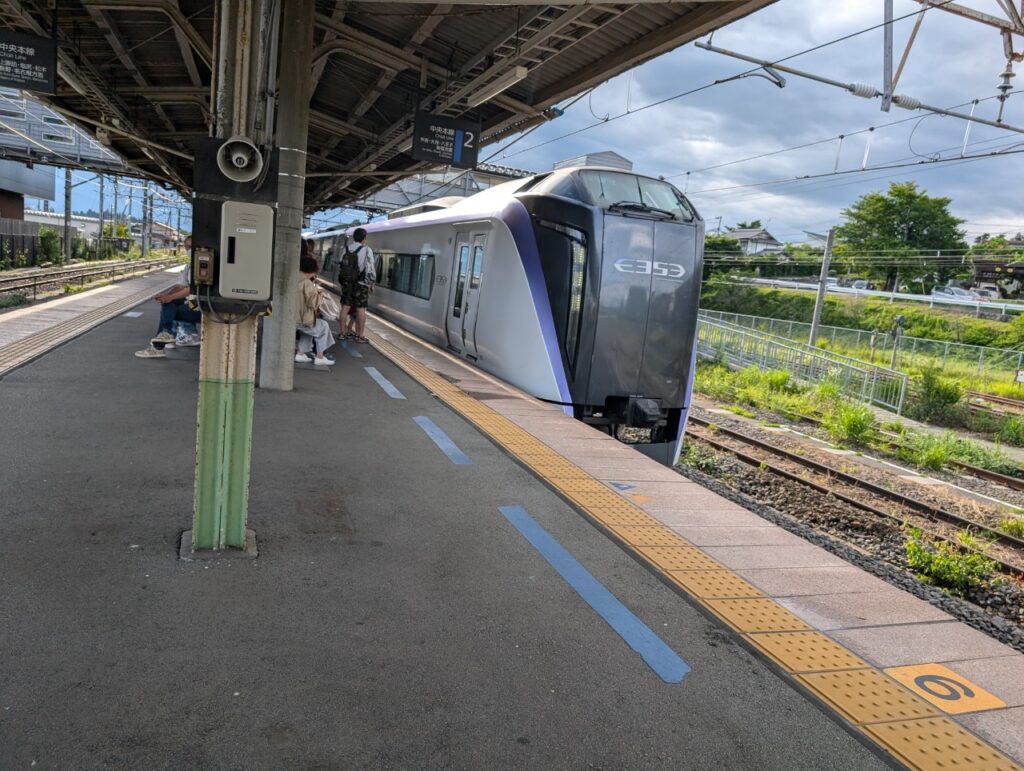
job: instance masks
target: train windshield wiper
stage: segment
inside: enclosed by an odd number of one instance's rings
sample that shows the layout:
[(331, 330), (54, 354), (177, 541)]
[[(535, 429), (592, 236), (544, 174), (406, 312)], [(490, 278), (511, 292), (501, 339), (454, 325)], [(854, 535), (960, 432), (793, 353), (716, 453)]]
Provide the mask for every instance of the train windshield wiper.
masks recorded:
[(611, 210), (617, 209), (631, 211), (635, 211), (662, 215), (670, 219), (676, 219), (676, 214), (671, 211), (649, 206), (640, 202), (630, 201), (619, 201), (607, 207)]

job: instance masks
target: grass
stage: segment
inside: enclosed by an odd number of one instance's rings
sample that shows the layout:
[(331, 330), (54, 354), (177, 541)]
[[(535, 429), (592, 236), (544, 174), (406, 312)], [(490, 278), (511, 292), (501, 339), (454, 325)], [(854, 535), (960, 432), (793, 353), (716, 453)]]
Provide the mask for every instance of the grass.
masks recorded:
[(689, 466), (710, 474), (714, 473), (718, 467), (718, 461), (716, 455), (705, 454), (700, 451), (696, 445), (686, 442), (683, 446), (679, 460), (679, 464)]
[[(995, 574), (998, 566), (996, 562), (980, 554), (964, 551), (947, 542), (926, 540), (919, 529), (911, 528), (905, 546), (906, 555), (909, 567), (925, 582), (941, 587), (958, 596), (965, 596), (969, 590), (983, 584)], [(969, 534), (961, 534), (961, 541), (975, 538)]]
[(756, 417), (756, 414), (750, 410), (737, 405), (727, 405), (725, 409), (732, 413), (742, 417), (751, 418)]
[(1024, 538), (1024, 517), (1017, 516), (1007, 518), (1001, 521), (997, 527), (1003, 533), (1019, 538)]
[(72, 295), (84, 291), (86, 287), (72, 284), (69, 283), (65, 283), (62, 288), (63, 294), (68, 295)]
[(1015, 416), (1004, 419), (999, 429), (997, 436), (1000, 441), (1016, 446), (1024, 446), (1024, 416)]
[(823, 421), (823, 426), (832, 438), (837, 442), (864, 445), (868, 444), (875, 432), (876, 426), (874, 414), (868, 407), (862, 404), (843, 401), (837, 401), (830, 410), (826, 412)]
[(951, 430), (940, 434), (935, 434), (924, 432), (909, 432), (904, 435), (902, 449), (897, 453), (901, 458), (921, 468), (939, 470), (949, 466), (953, 460), (1006, 474), (1011, 474), (1019, 470), (1017, 464), (1008, 456), (1000, 450), (993, 450), (967, 439), (962, 438)]
[(0, 296), (0, 309), (7, 309), (21, 306), (29, 303), (27, 295), (19, 293), (13, 293)]

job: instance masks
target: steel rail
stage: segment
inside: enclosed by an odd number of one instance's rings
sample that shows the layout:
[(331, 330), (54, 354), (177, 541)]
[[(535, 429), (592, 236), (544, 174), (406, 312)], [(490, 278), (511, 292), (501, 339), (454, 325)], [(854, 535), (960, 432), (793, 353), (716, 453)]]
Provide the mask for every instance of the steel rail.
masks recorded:
[(108, 276), (113, 279), (121, 275), (149, 272), (178, 264), (177, 258), (160, 258), (155, 260), (139, 261), (121, 261), (96, 265), (85, 265), (59, 268), (47, 271), (39, 271), (7, 277), (0, 277), (0, 294), (31, 290), (35, 300), (40, 287), (64, 282), (79, 281), (83, 286), (86, 278)]
[[(1024, 559), (1024, 540), (1009, 535), (994, 528), (937, 507), (931, 504), (884, 487), (762, 441), (716, 425), (713, 431), (771, 453), (821, 474), (826, 475), (917, 512), (929, 518), (984, 533), (1002, 545), (1020, 550)], [(878, 513), (878, 509), (841, 493), (816, 484), (784, 469), (777, 469), (780, 474), (795, 481), (815, 487), (859, 508)], [(702, 432), (695, 434), (698, 438), (731, 453), (736, 454), (734, 449), (715, 441)], [(708, 429), (713, 423), (691, 415), (689, 421)], [(760, 465), (764, 461), (748, 456), (753, 465)], [(1021, 568), (1016, 566), (1015, 571), (1020, 572)]]

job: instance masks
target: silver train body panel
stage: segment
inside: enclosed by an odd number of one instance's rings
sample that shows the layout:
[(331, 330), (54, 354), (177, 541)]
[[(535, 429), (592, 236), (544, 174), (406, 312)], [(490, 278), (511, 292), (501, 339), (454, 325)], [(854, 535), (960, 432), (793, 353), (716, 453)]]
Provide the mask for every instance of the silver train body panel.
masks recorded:
[[(501, 185), (447, 207), (368, 224), (368, 241), (378, 258), (378, 284), (369, 301), (374, 311), (412, 333), (580, 419), (613, 430), (623, 425), (649, 429), (651, 441), (637, 447), (667, 464), (676, 459), (690, 401), (695, 354), (695, 333), (702, 264), (703, 223), (679, 192), (663, 182), (614, 170), (570, 169)], [(595, 179), (624, 184), (623, 176), (657, 188), (658, 196), (678, 195), (678, 211), (647, 210), (635, 204), (617, 207), (594, 201)], [(330, 274), (350, 229), (313, 235), (325, 272)]]

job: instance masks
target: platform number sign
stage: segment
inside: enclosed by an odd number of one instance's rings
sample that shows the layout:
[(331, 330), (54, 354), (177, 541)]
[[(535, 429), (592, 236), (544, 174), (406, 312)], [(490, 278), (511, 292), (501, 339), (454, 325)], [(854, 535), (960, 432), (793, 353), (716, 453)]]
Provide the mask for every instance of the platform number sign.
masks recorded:
[(481, 124), (477, 121), (433, 115), (428, 113), (418, 112), (415, 118), (412, 157), (418, 160), (466, 169), (474, 168), (477, 163), (481, 129)]
[(947, 713), (956, 714), (1003, 708), (1007, 705), (1000, 699), (969, 680), (965, 677), (939, 664), (926, 664), (885, 669), (885, 673), (892, 677), (920, 697)]
[(46, 94), (55, 94), (55, 82), (57, 63), (57, 46), (54, 39), (0, 29), (0, 86)]

